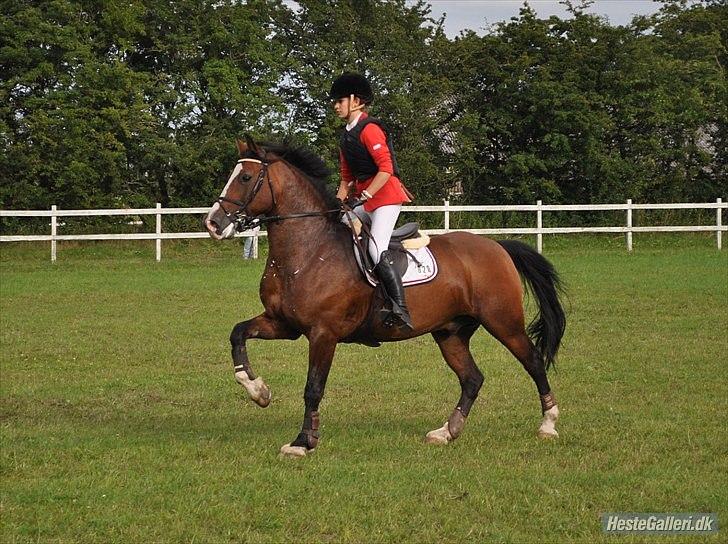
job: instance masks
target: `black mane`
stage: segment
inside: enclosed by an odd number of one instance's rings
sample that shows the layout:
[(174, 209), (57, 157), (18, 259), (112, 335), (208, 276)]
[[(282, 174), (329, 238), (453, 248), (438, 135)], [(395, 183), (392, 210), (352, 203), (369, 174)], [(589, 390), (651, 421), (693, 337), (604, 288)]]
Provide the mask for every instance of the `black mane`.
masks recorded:
[(276, 155), (298, 169), (305, 174), (306, 178), (317, 192), (321, 195), (329, 209), (338, 209), (340, 205), (334, 194), (329, 188), (327, 183), (331, 175), (331, 172), (322, 159), (312, 151), (302, 146), (295, 146), (282, 143), (275, 143), (265, 142), (258, 145), (267, 151)]

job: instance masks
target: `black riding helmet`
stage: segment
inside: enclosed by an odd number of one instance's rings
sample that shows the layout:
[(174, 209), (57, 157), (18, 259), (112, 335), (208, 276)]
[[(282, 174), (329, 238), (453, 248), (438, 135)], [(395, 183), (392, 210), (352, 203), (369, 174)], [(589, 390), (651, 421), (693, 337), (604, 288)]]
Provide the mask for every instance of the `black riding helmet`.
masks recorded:
[(358, 73), (347, 72), (339, 76), (333, 83), (329, 95), (330, 99), (335, 100), (353, 95), (357, 96), (366, 104), (370, 104), (373, 100), (373, 93), (370, 84), (366, 78)]

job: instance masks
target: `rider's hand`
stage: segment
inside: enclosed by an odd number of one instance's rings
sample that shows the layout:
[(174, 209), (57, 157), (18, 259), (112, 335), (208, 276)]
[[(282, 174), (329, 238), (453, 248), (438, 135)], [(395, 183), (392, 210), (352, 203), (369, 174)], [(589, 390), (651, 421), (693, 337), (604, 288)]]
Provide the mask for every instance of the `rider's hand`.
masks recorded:
[(353, 209), (360, 206), (364, 204), (365, 200), (354, 196), (350, 196), (345, 202), (345, 203), (349, 208)]

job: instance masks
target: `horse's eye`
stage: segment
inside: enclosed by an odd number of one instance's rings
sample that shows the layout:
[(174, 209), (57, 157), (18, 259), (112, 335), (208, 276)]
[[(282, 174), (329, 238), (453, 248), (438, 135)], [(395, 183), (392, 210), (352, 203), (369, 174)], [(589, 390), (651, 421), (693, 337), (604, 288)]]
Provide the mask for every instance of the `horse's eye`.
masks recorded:
[(243, 173), (241, 176), (241, 181), (246, 182), (250, 181), (252, 177), (249, 173)]

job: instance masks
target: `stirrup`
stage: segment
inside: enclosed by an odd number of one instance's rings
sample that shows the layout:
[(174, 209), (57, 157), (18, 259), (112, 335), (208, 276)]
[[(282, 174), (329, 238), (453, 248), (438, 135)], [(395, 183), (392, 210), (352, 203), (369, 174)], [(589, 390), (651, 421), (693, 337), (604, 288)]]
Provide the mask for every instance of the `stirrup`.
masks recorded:
[(396, 326), (399, 328), (405, 328), (410, 330), (414, 330), (409, 314), (405, 311), (394, 301), (390, 299), (391, 309), (382, 308), (382, 312), (386, 315), (383, 318), (383, 325), (388, 328)]
[(379, 311), (382, 323), (385, 328), (391, 328), (398, 324), (401, 321), (397, 317), (392, 311), (388, 309), (383, 307)]

